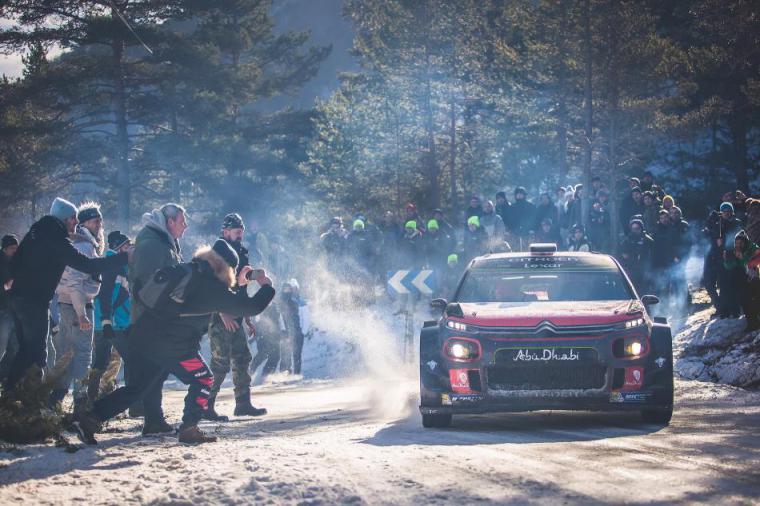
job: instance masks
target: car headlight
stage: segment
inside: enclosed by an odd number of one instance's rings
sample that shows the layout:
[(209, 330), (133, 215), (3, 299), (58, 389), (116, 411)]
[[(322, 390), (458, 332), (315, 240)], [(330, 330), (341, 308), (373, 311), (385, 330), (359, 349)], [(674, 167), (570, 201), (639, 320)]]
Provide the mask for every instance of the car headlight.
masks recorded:
[(444, 346), (444, 353), (449, 358), (456, 361), (474, 361), (481, 357), (481, 350), (480, 343), (475, 340), (459, 338), (452, 338), (447, 340)]
[(613, 345), (613, 355), (618, 358), (637, 358), (647, 353), (648, 351), (648, 342), (647, 338), (642, 336), (643, 337), (630, 337), (620, 338), (615, 341)]
[(467, 325), (463, 323), (450, 320), (448, 320), (446, 324), (447, 328), (454, 330), (465, 332), (469, 329), (468, 328)]
[(641, 342), (637, 340), (632, 340), (626, 344), (624, 348), (627, 355), (636, 356), (640, 355), (643, 349), (643, 346)]

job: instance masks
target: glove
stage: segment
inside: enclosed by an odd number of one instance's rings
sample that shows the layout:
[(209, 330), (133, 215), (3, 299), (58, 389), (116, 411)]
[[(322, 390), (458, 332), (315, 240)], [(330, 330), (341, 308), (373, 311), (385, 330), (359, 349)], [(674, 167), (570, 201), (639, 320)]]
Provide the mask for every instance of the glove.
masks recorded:
[(102, 328), (104, 338), (112, 342), (115, 338), (115, 333), (113, 329), (111, 324), (104, 324)]

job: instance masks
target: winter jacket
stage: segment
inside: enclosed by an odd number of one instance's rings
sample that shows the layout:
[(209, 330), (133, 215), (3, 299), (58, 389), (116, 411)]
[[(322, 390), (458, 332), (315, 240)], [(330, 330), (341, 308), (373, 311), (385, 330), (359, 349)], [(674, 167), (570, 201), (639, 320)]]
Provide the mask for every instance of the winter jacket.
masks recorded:
[(758, 258), (760, 258), (760, 251), (757, 244), (750, 242), (748, 245), (747, 249), (740, 258), (737, 258), (733, 250), (726, 252), (726, 256), (724, 260), (724, 267), (728, 270), (741, 269), (746, 271), (751, 261), (753, 265), (758, 263)]
[(643, 215), (642, 213), (645, 230), (648, 232), (652, 231), (658, 222), (660, 207), (656, 202), (649, 206), (644, 206)]
[(441, 230), (437, 232), (429, 231), (423, 238), (423, 247), (427, 266), (430, 268), (439, 272), (443, 270), (447, 263), (447, 259), (448, 255), (455, 252), (456, 245), (456, 241), (450, 236)]
[[(128, 275), (129, 284), (134, 293), (138, 292), (156, 271), (162, 268), (178, 264), (182, 261), (179, 244), (170, 234), (166, 226), (166, 219), (159, 209), (143, 215), (144, 228), (137, 235), (135, 243), (135, 249), (129, 266)], [(145, 308), (135, 298), (131, 308), (131, 322), (136, 323)]]
[(399, 267), (402, 269), (412, 269), (421, 267), (424, 262), (424, 235), (419, 232), (419, 230), (415, 230), (412, 235), (404, 234), (399, 241)]
[(298, 298), (291, 293), (281, 293), (280, 302), (279, 306), (287, 335), (292, 339), (299, 339), (303, 337), (303, 333), (300, 319)]
[(512, 232), (518, 236), (523, 237), (528, 235), (535, 223), (535, 206), (526, 200), (518, 200), (511, 206), (510, 210), (512, 217)]
[(346, 250), (346, 238), (344, 234), (340, 232), (334, 232), (331, 230), (324, 233), (319, 237), (323, 248), (328, 257), (334, 259), (343, 255)]
[(630, 277), (636, 287), (639, 291), (647, 289), (650, 278), (650, 274), (652, 262), (652, 253), (654, 246), (654, 241), (648, 234), (644, 233), (639, 235), (629, 234), (622, 243), (619, 249), (621, 263)]
[(652, 233), (652, 237), (654, 241), (654, 246), (652, 254), (652, 267), (656, 269), (667, 269), (673, 265), (676, 255), (677, 237), (677, 233), (675, 229), (672, 225), (664, 225), (658, 222), (654, 227)]
[[(130, 312), (131, 304), (129, 292), (129, 284), (127, 280), (127, 270), (125, 266), (118, 271), (110, 271), (103, 274), (100, 291), (94, 303), (94, 320), (95, 330), (102, 330), (103, 321), (110, 321), (114, 330), (127, 330), (130, 324)], [(110, 250), (106, 252), (106, 256), (111, 256), (117, 254)]]
[(356, 264), (369, 272), (373, 272), (374, 266), (376, 244), (373, 236), (365, 230), (354, 230), (348, 236), (346, 240), (347, 251)]
[(544, 205), (540, 204), (536, 206), (535, 217), (535, 222), (533, 226), (533, 230), (540, 230), (541, 222), (546, 219), (551, 219), (554, 226), (555, 225), (559, 225), (559, 214), (557, 206), (551, 201), (548, 205)]
[(504, 225), (507, 230), (511, 230), (511, 211), (509, 202), (505, 202), (504, 204), (496, 204), (495, 208), (495, 212), (501, 217)]
[(636, 215), (642, 215), (644, 210), (643, 203), (637, 203), (633, 198), (629, 192), (628, 194), (621, 203), (619, 214), (620, 222), (624, 231), (629, 229), (629, 223), (632, 217)]
[(22, 241), (11, 263), (11, 270), (14, 280), (10, 295), (46, 305), (50, 302), (60, 281), (64, 269), (68, 266), (89, 275), (93, 275), (120, 268), (127, 263), (127, 254), (123, 253), (105, 258), (89, 258), (74, 247), (69, 237), (64, 223), (53, 216), (45, 216), (33, 225)]
[(486, 254), (489, 250), (489, 239), (487, 234), (482, 227), (477, 227), (474, 232), (467, 228), (464, 233), (463, 247), (464, 251), (465, 261), (468, 262), (478, 256)]
[[(100, 289), (100, 276), (89, 275), (66, 266), (56, 291), (59, 303), (72, 305), (77, 315), (81, 317), (86, 315), (86, 304), (92, 304)], [(79, 225), (71, 237), (74, 247), (89, 258), (97, 258), (101, 256), (97, 239), (83, 226)]]
[(503, 241), (505, 233), (505, 226), (500, 215), (494, 211), (488, 214), (484, 213), (480, 216), (480, 226), (485, 230), (492, 242)]
[(590, 248), (589, 243), (587, 237), (584, 236), (581, 240), (577, 241), (571, 238), (568, 242), (568, 251), (573, 252), (589, 252)]
[(750, 241), (760, 245), (760, 200), (750, 198), (745, 201), (746, 215), (746, 225), (745, 229)]
[(210, 315), (215, 312), (223, 312), (235, 317), (255, 316), (263, 311), (275, 296), (275, 290), (270, 286), (262, 286), (253, 297), (249, 298), (245, 291), (234, 292), (214, 274), (226, 268), (224, 260), (216, 253), (209, 249), (204, 253), (189, 262), (194, 272), (185, 292), (185, 299), (178, 316), (168, 317), (164, 314), (160, 315), (153, 311), (145, 310), (134, 324), (130, 337), (137, 346), (160, 358), (171, 358), (189, 356), (198, 352), (201, 338), (207, 332)]

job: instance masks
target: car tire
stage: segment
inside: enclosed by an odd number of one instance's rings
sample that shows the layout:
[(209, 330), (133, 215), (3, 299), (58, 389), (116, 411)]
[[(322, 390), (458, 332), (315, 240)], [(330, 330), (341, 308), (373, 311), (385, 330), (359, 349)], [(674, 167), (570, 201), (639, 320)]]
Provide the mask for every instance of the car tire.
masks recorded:
[(664, 410), (642, 410), (641, 415), (642, 421), (645, 423), (668, 425), (670, 422), (672, 417), (673, 411), (672, 406), (670, 409)]
[(452, 414), (422, 414), (422, 421), (423, 427), (428, 428), (445, 428), (450, 426), (452, 422)]

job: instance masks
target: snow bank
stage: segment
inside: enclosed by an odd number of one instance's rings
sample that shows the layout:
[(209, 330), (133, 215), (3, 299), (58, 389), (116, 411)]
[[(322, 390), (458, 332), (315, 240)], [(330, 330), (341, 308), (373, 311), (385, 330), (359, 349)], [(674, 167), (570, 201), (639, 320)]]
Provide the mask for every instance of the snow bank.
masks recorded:
[(675, 370), (682, 377), (695, 380), (723, 383), (746, 388), (760, 388), (760, 332), (745, 333), (746, 320), (742, 319), (712, 319), (714, 311), (710, 309), (698, 312), (689, 317), (680, 331), (674, 337)]

